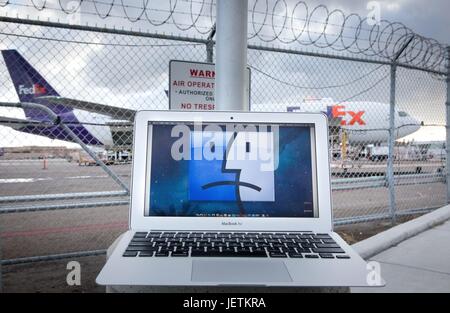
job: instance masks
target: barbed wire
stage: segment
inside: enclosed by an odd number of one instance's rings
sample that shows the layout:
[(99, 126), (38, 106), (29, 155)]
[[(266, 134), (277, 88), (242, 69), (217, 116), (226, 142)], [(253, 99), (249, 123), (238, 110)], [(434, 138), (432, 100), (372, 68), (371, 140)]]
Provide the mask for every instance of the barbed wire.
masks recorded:
[(0, 7), (4, 7), (9, 4), (9, 0), (5, 0), (7, 1), (0, 1)]
[[(345, 51), (356, 54), (362, 54), (369, 57), (380, 57), (392, 60), (407, 42), (412, 38), (411, 42), (402, 55), (399, 61), (426, 68), (437, 69), (444, 63), (445, 55), (445, 47), (433, 39), (426, 38), (417, 34), (412, 30), (401, 23), (382, 20), (378, 22), (354, 13), (347, 15), (340, 9), (329, 10), (325, 5), (318, 5), (310, 9), (305, 1), (298, 1), (289, 12), (286, 0), (271, 1), (274, 5), (270, 6), (268, 0), (255, 0), (251, 13), (250, 21), (253, 32), (253, 36), (264, 42), (273, 42), (278, 41), (286, 44), (297, 43), (318, 48), (328, 48), (340, 52)], [(260, 9), (261, 3), (266, 5)]]
[[(296, 44), (335, 51), (393, 60), (402, 48), (409, 43), (398, 60), (399, 62), (430, 70), (441, 70), (445, 69), (446, 47), (435, 40), (419, 35), (402, 23), (385, 20), (376, 21), (368, 17), (363, 17), (355, 13), (347, 14), (339, 9), (330, 9), (324, 5), (308, 6), (305, 1), (269, 0), (249, 0), (249, 39), (265, 43)], [(130, 3), (126, 0), (4, 0), (0, 3), (0, 7), (15, 6), (29, 6), (39, 11), (56, 10), (69, 15), (77, 13), (95, 16), (101, 19), (114, 18), (122, 18), (132, 23), (147, 22), (154, 27), (170, 25), (183, 32), (194, 31), (202, 35), (208, 34), (215, 21), (216, 0), (172, 0), (166, 1), (146, 0)]]

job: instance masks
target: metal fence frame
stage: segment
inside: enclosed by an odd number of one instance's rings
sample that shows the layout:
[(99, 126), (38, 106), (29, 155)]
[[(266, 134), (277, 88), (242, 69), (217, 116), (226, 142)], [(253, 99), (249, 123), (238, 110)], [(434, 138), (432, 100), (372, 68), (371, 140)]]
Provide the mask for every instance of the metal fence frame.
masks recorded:
[[(313, 57), (383, 65), (390, 66), (390, 103), (389, 156), (386, 177), (354, 181), (350, 179), (333, 181), (333, 190), (340, 190), (360, 188), (387, 187), (389, 191), (389, 213), (336, 219), (335, 226), (354, 223), (390, 219), (394, 224), (398, 216), (430, 212), (433, 208), (428, 208), (397, 211), (395, 206), (395, 186), (401, 184), (400, 179), (395, 178), (393, 157), (394, 153), (395, 112), (396, 98), (396, 74), (397, 68), (402, 68), (446, 76), (447, 93), (446, 108), (446, 169), (450, 168), (450, 47), (447, 48), (447, 73), (402, 63), (397, 61), (401, 54), (410, 42), (409, 40), (398, 52), (394, 59), (390, 61), (375, 59), (296, 50), (249, 44), (248, 49)], [(205, 61), (212, 63), (215, 43), (213, 39), (215, 31), (214, 28), (206, 39), (198, 38), (193, 38), (120, 29), (113, 29), (81, 25), (71, 25), (53, 22), (6, 17), (1, 16), (0, 22), (13, 23), (101, 33), (133, 36), (205, 44)], [(129, 195), (128, 188), (115, 173), (110, 170), (87, 146), (79, 142), (83, 149), (118, 183), (122, 190), (112, 192), (84, 193), (71, 193), (55, 195), (44, 195), (13, 197), (1, 197), (0, 202), (6, 203), (18, 199), (25, 202), (30, 202), (42, 200), (50, 200), (115, 197)], [(8, 208), (0, 210), (0, 214), (16, 212), (24, 212), (44, 210), (54, 210), (119, 205), (125, 205), (129, 203), (127, 198), (126, 200), (103, 200), (90, 203), (37, 206), (33, 205), (15, 208)], [(0, 274), (1, 272), (1, 264), (7, 265), (56, 260), (67, 258), (90, 256), (104, 254), (106, 250), (94, 250), (21, 258), (0, 261)], [(445, 181), (447, 186), (447, 203), (450, 203), (450, 171), (446, 171), (446, 174), (429, 176), (425, 175), (414, 175), (418, 179), (423, 179), (424, 183), (430, 181)], [(4, 103), (3, 105), (20, 107), (26, 105), (40, 106), (35, 104), (14, 103)], [(52, 111), (48, 112), (56, 122), (58, 122)], [(0, 289), (1, 287), (1, 274), (0, 276)], [(45, 107), (40, 108), (47, 111)]]

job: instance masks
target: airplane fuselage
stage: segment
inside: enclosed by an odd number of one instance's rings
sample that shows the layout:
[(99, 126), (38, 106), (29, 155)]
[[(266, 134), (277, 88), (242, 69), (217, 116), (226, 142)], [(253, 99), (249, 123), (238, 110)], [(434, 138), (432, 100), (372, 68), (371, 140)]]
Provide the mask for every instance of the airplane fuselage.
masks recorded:
[[(329, 100), (324, 102), (305, 102), (299, 107), (294, 107), (293, 111), (302, 112), (321, 112), (326, 113), (331, 120), (335, 120), (340, 128), (345, 131), (349, 142), (355, 144), (385, 143), (389, 140), (390, 118), (390, 108), (389, 104), (374, 102), (346, 102), (334, 104)], [(394, 120), (395, 124), (395, 139), (399, 139), (415, 132), (420, 128), (421, 123), (404, 111), (395, 110), (395, 116)]]

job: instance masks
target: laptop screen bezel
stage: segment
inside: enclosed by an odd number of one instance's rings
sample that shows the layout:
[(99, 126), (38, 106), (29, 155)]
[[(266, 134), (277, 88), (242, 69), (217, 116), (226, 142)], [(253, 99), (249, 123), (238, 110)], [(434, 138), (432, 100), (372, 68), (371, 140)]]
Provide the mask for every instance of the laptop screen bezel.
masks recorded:
[[(136, 114), (134, 131), (133, 166), (131, 196), (130, 229), (198, 230), (239, 231), (251, 230), (256, 231), (275, 231), (279, 230), (290, 231), (330, 231), (332, 227), (329, 160), (327, 116), (319, 113), (274, 113), (252, 112), (197, 112), (175, 111), (141, 111)], [(254, 217), (196, 217), (190, 216), (184, 217), (174, 216), (170, 217), (156, 216), (145, 216), (146, 192), (148, 188), (146, 164), (150, 159), (147, 154), (152, 154), (151, 135), (149, 139), (148, 125), (156, 122), (181, 123), (186, 121), (208, 123), (226, 123), (231, 121), (237, 124), (313, 124), (315, 131), (314, 137), (316, 150), (316, 176), (318, 217), (266, 217), (262, 218)]]

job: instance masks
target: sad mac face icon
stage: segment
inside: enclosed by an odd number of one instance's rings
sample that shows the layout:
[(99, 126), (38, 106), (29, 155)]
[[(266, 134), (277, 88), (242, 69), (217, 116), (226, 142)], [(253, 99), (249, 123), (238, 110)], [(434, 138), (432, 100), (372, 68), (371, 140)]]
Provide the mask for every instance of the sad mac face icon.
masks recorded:
[(173, 137), (181, 135), (180, 139), (176, 141), (172, 147), (172, 156), (176, 160), (187, 160), (189, 169), (189, 201), (227, 201), (236, 202), (240, 215), (245, 215), (245, 202), (275, 202), (275, 171), (278, 165), (278, 127), (264, 125), (256, 126), (252, 125), (244, 126), (240, 125), (236, 126), (230, 125), (225, 126), (213, 125), (204, 126), (195, 125), (192, 131), (187, 125), (171, 133)]

